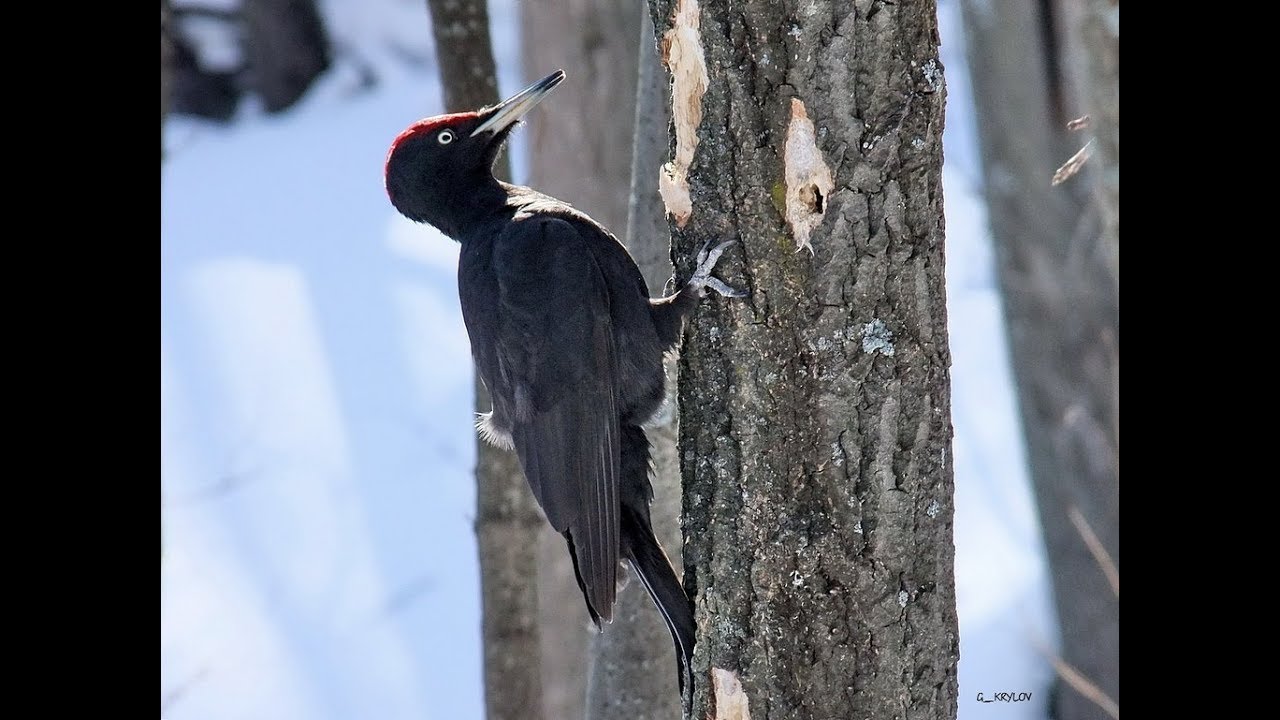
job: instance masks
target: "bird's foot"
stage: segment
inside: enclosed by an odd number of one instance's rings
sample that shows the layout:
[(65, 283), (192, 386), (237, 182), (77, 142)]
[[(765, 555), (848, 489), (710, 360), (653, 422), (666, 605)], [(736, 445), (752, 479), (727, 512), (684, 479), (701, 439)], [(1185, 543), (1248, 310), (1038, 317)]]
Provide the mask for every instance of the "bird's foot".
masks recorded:
[(736, 298), (745, 297), (749, 294), (745, 291), (733, 288), (711, 274), (719, 258), (727, 248), (737, 243), (736, 239), (721, 243), (713, 248), (711, 245), (712, 241), (708, 240), (701, 249), (696, 258), (697, 266), (689, 282), (698, 288), (700, 293), (705, 293), (706, 287), (714, 290), (722, 296)]

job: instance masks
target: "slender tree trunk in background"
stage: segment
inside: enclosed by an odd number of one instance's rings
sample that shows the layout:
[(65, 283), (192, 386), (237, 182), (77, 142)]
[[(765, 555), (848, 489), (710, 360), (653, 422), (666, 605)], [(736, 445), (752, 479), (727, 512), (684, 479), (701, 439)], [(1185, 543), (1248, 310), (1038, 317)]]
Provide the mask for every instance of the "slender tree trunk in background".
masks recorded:
[(173, 47), (171, 36), (171, 12), (169, 0), (161, 0), (161, 30), (162, 42), (161, 75), (161, 114), (162, 136), (161, 153), (163, 162), (163, 126), (168, 113), (171, 99), (171, 90), (173, 71), (172, 63)]
[(523, 37), (522, 60), (527, 81), (534, 81), (561, 67), (569, 77), (529, 120), (530, 186), (580, 208), (618, 234), (627, 223), (637, 74), (637, 46), (640, 30), (641, 0), (526, 0), (520, 3)]
[[(1119, 113), (1118, 58), (1119, 0), (1089, 0), (1082, 23), (1075, 28), (1081, 37), (1082, 52), (1079, 58), (1085, 66), (1082, 84), (1086, 93), (1085, 104), (1092, 119), (1092, 131), (1095, 139), (1092, 173), (1097, 201), (1102, 214), (1102, 243), (1118, 285), (1118, 225), (1119, 203), (1118, 142)], [(1118, 434), (1118, 417), (1115, 430)], [(1116, 445), (1118, 453), (1118, 435)]]
[[(537, 538), (544, 521), (513, 453), (497, 449), (477, 438), (477, 507), (476, 528), (481, 572), (486, 716), (490, 720), (538, 720), (543, 704), (537, 586)], [(436, 50), (445, 96), (445, 106), (448, 112), (472, 109), (500, 101), (485, 0), (428, 0)], [(477, 374), (475, 384), (477, 410), (488, 411), (492, 402)], [(504, 151), (494, 170), (501, 178), (510, 178), (509, 162)]]
[[(688, 170), (691, 215), (675, 232), (675, 268), (687, 278), (697, 249), (707, 240), (740, 239), (721, 261), (719, 275), (753, 294), (745, 301), (710, 296), (689, 324), (680, 357), (680, 453), (684, 487), (685, 585), (695, 596), (698, 632), (692, 718), (739, 718), (745, 702), (751, 718), (955, 718), (958, 641), (954, 591), (952, 438), (943, 254), (942, 151), (944, 89), (933, 0), (884, 3), (814, 0), (793, 12), (768, 1), (652, 0), (654, 23), (674, 75), (676, 148), (668, 207), (678, 207), (682, 134), (695, 124), (698, 143)], [(698, 56), (705, 55), (707, 79), (699, 123), (683, 103), (697, 96)]]
[[(523, 40), (522, 61), (527, 81), (537, 80), (562, 67), (569, 77), (529, 120), (530, 186), (578, 207), (620, 235), (627, 223), (640, 10), (643, 0), (527, 0), (520, 4)], [(588, 674), (588, 646), (594, 634), (563, 538), (547, 525), (539, 533), (539, 583), (545, 711), (548, 718), (583, 718)], [(616, 621), (607, 631), (619, 629)]]
[[(170, 32), (171, 12), (168, 0), (161, 0), (162, 45), (161, 76), (161, 158), (163, 174), (164, 146), (164, 125), (169, 109), (171, 96), (172, 74), (172, 54), (173, 50)], [(161, 558), (163, 561), (164, 549), (163, 513), (162, 509), (161, 552)]]
[[(438, 64), (445, 95), (445, 104), (448, 112), (476, 109), (500, 100), (487, 13), (487, 3), (483, 0), (427, 0), (431, 20)], [(511, 175), (505, 151), (494, 168), (505, 179)]]
[[(681, 710), (675, 671), (676, 659), (669, 633), (643, 585), (628, 571), (625, 587), (619, 592), (614, 625), (592, 639), (586, 717), (590, 720), (666, 720), (679, 717)], [(659, 67), (652, 25), (644, 8), (635, 7), (636, 14), (643, 14), (640, 24), (639, 67), (630, 186), (630, 200), (625, 242), (643, 273), (651, 295), (660, 296), (671, 275), (670, 237), (656, 180), (667, 150), (669, 115), (665, 76)], [(679, 528), (680, 496), (679, 464), (676, 450), (677, 416), (675, 410), (675, 358), (667, 358), (667, 404), (645, 429), (652, 446), (654, 499), (651, 509), (654, 532), (679, 572), (682, 541)]]
[[(1056, 48), (1073, 45), (1068, 31), (1057, 47), (1045, 47), (1046, 22), (1073, 17), (1072, 13), (1021, 0), (964, 3), (967, 45), (983, 159), (986, 195), (1030, 468), (1046, 545), (1062, 639), (1062, 657), (1118, 704), (1118, 597), (1071, 515), (1077, 510), (1118, 567), (1118, 265), (1112, 275), (1107, 244), (1099, 242), (1096, 214), (1084, 211), (1084, 176), (1052, 188), (1049, 182), (1057, 168), (1087, 140), (1087, 133), (1067, 133), (1066, 121), (1093, 108), (1071, 106), (1075, 98), (1062, 87), (1089, 87), (1080, 77), (1064, 79), (1059, 75), (1073, 66), (1069, 54)], [(1068, 720), (1109, 717), (1104, 708), (1068, 686), (1059, 688), (1054, 716)], [(1102, 109), (1103, 136), (1112, 121)], [(1115, 227), (1118, 248), (1118, 205)], [(1118, 94), (1114, 120), (1118, 124)], [(1115, 199), (1118, 204), (1118, 166)]]

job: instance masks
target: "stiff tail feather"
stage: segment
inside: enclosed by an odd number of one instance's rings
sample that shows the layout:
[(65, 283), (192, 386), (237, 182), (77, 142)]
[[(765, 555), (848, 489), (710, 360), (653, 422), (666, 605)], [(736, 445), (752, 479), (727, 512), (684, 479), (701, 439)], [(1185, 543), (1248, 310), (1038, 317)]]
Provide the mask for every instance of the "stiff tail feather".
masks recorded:
[(621, 520), (624, 555), (654, 601), (673, 638), (677, 662), (678, 681), (682, 697), (691, 697), (693, 679), (691, 666), (695, 639), (693, 608), (667, 557), (658, 543), (647, 520), (630, 509), (624, 509)]

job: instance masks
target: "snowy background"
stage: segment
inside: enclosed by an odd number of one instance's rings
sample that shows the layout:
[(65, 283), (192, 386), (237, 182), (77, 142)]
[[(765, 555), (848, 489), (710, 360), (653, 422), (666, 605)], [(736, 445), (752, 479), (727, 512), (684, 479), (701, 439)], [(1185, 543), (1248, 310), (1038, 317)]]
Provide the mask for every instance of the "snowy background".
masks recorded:
[[(474, 511), (471, 364), (456, 293), (456, 244), (395, 214), (383, 192), (382, 167), (389, 141), (411, 121), (443, 110), (422, 0), (327, 0), (321, 3), (332, 39), (377, 73), (376, 87), (362, 87), (359, 68), (341, 58), (293, 110), (269, 118), (247, 101), (227, 127), (173, 117), (167, 125), (162, 180), (162, 716), (171, 720), (260, 718), (274, 720), (477, 718), (483, 717), (478, 574), (472, 524)], [(953, 360), (956, 497), (956, 563), (961, 641), (961, 720), (1044, 718), (1051, 671), (1041, 651), (1056, 646), (1041, 541), (1025, 472), (985, 218), (958, 6), (943, 0), (940, 12), (948, 94), (945, 183), (949, 314)], [(513, 0), (490, 0), (502, 94), (523, 87)], [(1017, 705), (979, 705), (975, 695), (1031, 690), (1034, 701)], [(525, 174), (520, 133), (512, 155), (518, 180)], [(424, 62), (406, 63), (406, 48)]]

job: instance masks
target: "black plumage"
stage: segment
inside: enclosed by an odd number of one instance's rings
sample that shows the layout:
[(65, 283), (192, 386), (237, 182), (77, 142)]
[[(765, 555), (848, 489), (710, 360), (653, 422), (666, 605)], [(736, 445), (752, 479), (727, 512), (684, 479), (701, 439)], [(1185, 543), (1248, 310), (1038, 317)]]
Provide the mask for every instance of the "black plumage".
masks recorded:
[(386, 162), (386, 185), (391, 202), (406, 217), (433, 225), (461, 244), (458, 278), (461, 305), (477, 368), (493, 399), (492, 412), (481, 415), (477, 427), (487, 440), (515, 450), (530, 486), (550, 523), (565, 536), (589, 613), (597, 625), (612, 618), (619, 558), (627, 558), (660, 610), (675, 642), (681, 689), (687, 687), (694, 640), (693, 609), (650, 526), (649, 443), (641, 426), (657, 411), (664, 395), (663, 354), (677, 343), (683, 320), (709, 287), (729, 296), (740, 295), (709, 275), (725, 245), (702, 251), (694, 276), (678, 294), (651, 300), (644, 278), (624, 246), (600, 224), (565, 203), (524, 187), (497, 181), (491, 169), (498, 150), (520, 118), (565, 77), (559, 71), (503, 103), (479, 111), (432, 117), (414, 124), (394, 141)]

